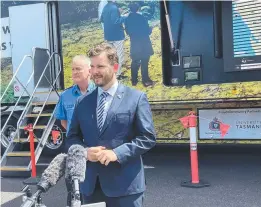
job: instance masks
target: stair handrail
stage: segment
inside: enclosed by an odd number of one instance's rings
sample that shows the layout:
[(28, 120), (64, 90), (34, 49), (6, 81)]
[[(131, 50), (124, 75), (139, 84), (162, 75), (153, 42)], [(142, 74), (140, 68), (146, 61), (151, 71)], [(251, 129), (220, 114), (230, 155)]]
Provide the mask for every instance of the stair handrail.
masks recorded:
[[(55, 112), (55, 109), (54, 109), (51, 116), (50, 117), (45, 129), (42, 134), (37, 147), (35, 151), (35, 162), (37, 163), (38, 160), (42, 151), (44, 146), (45, 146), (46, 142), (51, 131), (51, 129), (55, 121), (56, 120), (54, 116)], [(52, 86), (53, 89), (56, 83), (57, 82), (62, 70), (60, 55), (57, 52), (56, 55), (58, 55), (59, 63), (59, 70), (56, 78), (51, 86)], [(39, 114), (38, 113), (37, 119), (36, 119), (33, 127), (34, 127), (38, 120), (43, 110), (46, 103), (47, 102), (52, 91), (53, 90), (50, 90), (46, 99)], [(31, 162), (30, 160), (29, 167), (30, 169), (31, 167)]]
[[(54, 110), (47, 124), (46, 130), (44, 130), (42, 134), (41, 139), (40, 139), (36, 149), (35, 150), (35, 162), (37, 163), (38, 160), (42, 151), (42, 150), (44, 147), (48, 137), (51, 131), (51, 127), (52, 127), (56, 119), (54, 116), (55, 111)], [(29, 169), (31, 169), (31, 163), (32, 165), (31, 160), (29, 164)]]
[[(55, 54), (59, 54), (58, 55), (60, 54), (56, 52), (53, 52), (49, 58), (45, 67), (35, 87), (25, 107), (25, 111), (24, 109), (17, 123), (17, 128), (20, 128), (20, 123), (21, 121), (24, 117), (25, 113), (27, 113), (29, 109), (29, 105), (30, 105), (36, 91), (36, 90), (38, 87), (48, 67), (48, 64), (49, 66), (51, 60)], [(20, 130), (18, 130), (18, 141), (20, 138)], [(35, 126), (34, 124), (33, 128), (33, 130)], [(49, 51), (48, 49), (45, 50)]]
[[(48, 61), (36, 85), (32, 94), (29, 99), (26, 106), (17, 123), (17, 130), (16, 130), (15, 134), (16, 136), (18, 130), (18, 140), (20, 139), (20, 135), (19, 130), (20, 132), (20, 127), (18, 124), (22, 120), (26, 110), (26, 114), (28, 112), (29, 108), (29, 104), (32, 100), (32, 98), (40, 82), (44, 75), (47, 80), (51, 86), (51, 88), (41, 110), (41, 112), (37, 117), (37, 119), (33, 127), (35, 127), (36, 124), (42, 112), (44, 107), (46, 104), (53, 89), (55, 90), (58, 96), (60, 96), (56, 89), (54, 87), (56, 83), (57, 82), (62, 70), (61, 61), (61, 59), (59, 53), (55, 52), (53, 52)], [(45, 72), (47, 68), (47, 67), (50, 63), (50, 62), (54, 55), (58, 55), (58, 59), (59, 69), (58, 73), (55, 79), (53, 84), (52, 85), (46, 76), (45, 76)], [(44, 130), (44, 132), (41, 137), (47, 136), (45, 138), (46, 139), (41, 139), (41, 140), (35, 151), (36, 155), (36, 163), (38, 160), (40, 155), (39, 150), (39, 148), (44, 146), (48, 137), (50, 132), (49, 133), (50, 129), (49, 130)], [(47, 129), (49, 128), (49, 125), (53, 124), (55, 120), (56, 119), (52, 120), (54, 115), (54, 110), (47, 124)], [(3, 160), (6, 156), (8, 150), (6, 150), (0, 162), (2, 163)], [(33, 72), (28, 81), (29, 84), (31, 78), (33, 77), (34, 71)], [(7, 149), (10, 147), (12, 142), (10, 142), (9, 147), (8, 145)], [(30, 168), (31, 165), (31, 161), (30, 163), (28, 168)], [(46, 136), (46, 131), (48, 131), (49, 132)], [(34, 50), (37, 49), (36, 47), (32, 49)], [(46, 49), (44, 48), (39, 48), (42, 49)], [(43, 143), (44, 141), (44, 145), (42, 145)], [(48, 49), (45, 50), (49, 51)], [(28, 85), (27, 83), (26, 87)], [(22, 92), (22, 94), (21, 97), (23, 94)]]
[[(51, 86), (58, 96), (59, 97), (60, 96), (58, 92), (54, 86), (51, 85), (53, 85), (50, 81), (45, 75), (44, 73), (44, 76), (49, 84)], [(54, 52), (51, 54), (58, 55), (59, 63), (58, 62), (60, 70), (61, 70), (61, 61), (60, 54), (58, 52)], [(33, 49), (34, 53), (33, 51), (33, 56), (34, 58), (35, 50), (38, 49), (43, 49), (48, 51), (49, 53), (49, 50), (44, 48), (34, 47)], [(47, 65), (50, 63), (45, 64)], [(56, 80), (55, 81), (56, 83)]]
[[(16, 108), (21, 98), (25, 91), (26, 90), (24, 90), (18, 99), (14, 107), (8, 117), (4, 125), (1, 130), (1, 134), (0, 132), (1, 136), (0, 137), (5, 136), (3, 133), (4, 130), (14, 111)], [(12, 139), (11, 141), (7, 147), (2, 157), (1, 158), (0, 162), (2, 166), (2, 163), (4, 160), (5, 159), (10, 147), (12, 146), (10, 145), (14, 142), (13, 141)], [(33, 77), (34, 73), (34, 71), (33, 71), (29, 78), (25, 87), (27, 88), (27, 87), (30, 82), (32, 77)], [(19, 132), (19, 128), (17, 128), (15, 134), (16, 136), (17, 132), (18, 130)], [(1, 142), (2, 142), (2, 138), (1, 137)], [(21, 119), (21, 116), (20, 117)]]
[[(60, 55), (57, 53), (55, 54), (58, 56), (59, 62), (59, 70), (57, 75), (52, 85), (49, 81), (48, 81), (51, 87), (51, 90), (50, 88), (47, 96), (43, 104), (39, 114), (38, 115), (33, 126), (33, 128), (35, 127), (38, 120), (39, 120), (40, 116), (41, 115), (46, 104), (51, 94), (53, 88), (53, 90), (55, 90), (59, 98), (60, 96), (59, 94), (54, 87), (59, 77), (62, 70), (61, 63)], [(45, 77), (47, 80), (49, 79), (45, 76)]]
[[(26, 90), (24, 90), (19, 97), (16, 102), (13, 109), (12, 110), (7, 119), (4, 125), (1, 130), (1, 135), (2, 135), (6, 136), (3, 134), (3, 132), (7, 124), (11, 117), (14, 112), (14, 111), (16, 108), (21, 98), (25, 91)], [(28, 80), (25, 87), (26, 89), (29, 84), (34, 74), (34, 71), (33, 71)], [(18, 130), (18, 129), (19, 128), (15, 129)], [(21, 114), (20, 117), (21, 119)]]
[[(7, 91), (12, 83), (16, 77), (16, 76), (18, 73), (26, 58), (30, 57), (32, 60), (32, 56), (30, 55), (25, 55), (20, 63), (13, 76), (12, 77), (12, 78), (8, 84), (3, 94), (1, 95), (0, 102), (2, 102), (2, 100)], [(21, 85), (20, 81), (19, 82)], [(29, 93), (28, 95), (30, 95)]]

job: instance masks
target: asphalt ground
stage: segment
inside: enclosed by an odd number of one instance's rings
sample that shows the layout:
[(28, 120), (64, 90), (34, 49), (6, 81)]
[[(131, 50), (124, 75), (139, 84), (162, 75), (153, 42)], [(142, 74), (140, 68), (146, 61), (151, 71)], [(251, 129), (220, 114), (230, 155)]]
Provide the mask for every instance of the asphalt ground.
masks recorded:
[[(180, 146), (159, 146), (144, 156), (145, 169), (147, 182), (147, 189), (145, 195), (145, 207), (261, 207), (261, 146), (209, 146), (199, 147), (198, 155), (200, 180), (207, 182), (211, 186), (202, 188), (190, 188), (181, 186), (181, 182), (191, 180), (190, 169), (190, 156), (188, 147)], [(22, 205), (22, 200), (20, 192), (23, 186), (22, 182), (25, 178), (1, 178), (1, 207), (16, 207)], [(61, 180), (43, 196), (43, 202), (48, 207), (66, 207), (66, 189), (64, 179)]]

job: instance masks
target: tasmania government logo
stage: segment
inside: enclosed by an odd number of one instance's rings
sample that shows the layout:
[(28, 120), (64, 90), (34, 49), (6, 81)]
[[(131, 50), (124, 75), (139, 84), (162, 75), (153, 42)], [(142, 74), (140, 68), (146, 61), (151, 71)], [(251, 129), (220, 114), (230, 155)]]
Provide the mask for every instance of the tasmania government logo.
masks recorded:
[(213, 119), (214, 120), (210, 122), (209, 125), (209, 129), (212, 131), (219, 131), (220, 129), (220, 123), (221, 123), (216, 117)]

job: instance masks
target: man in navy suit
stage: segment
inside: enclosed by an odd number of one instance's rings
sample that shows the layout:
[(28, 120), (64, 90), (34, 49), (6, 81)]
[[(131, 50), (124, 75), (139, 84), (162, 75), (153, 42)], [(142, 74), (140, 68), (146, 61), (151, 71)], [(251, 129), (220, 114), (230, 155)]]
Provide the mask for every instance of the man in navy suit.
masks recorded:
[(146, 187), (145, 181), (143, 161), (141, 156), (150, 149), (155, 146), (156, 139), (151, 110), (147, 97), (143, 92), (125, 86), (119, 83), (116, 78), (116, 74), (118, 67), (118, 59), (116, 49), (111, 45), (107, 43), (103, 43), (89, 50), (89, 56), (91, 60), (91, 74), (94, 81), (98, 87), (91, 93), (78, 99), (75, 107), (67, 139), (67, 148), (74, 144), (80, 144), (86, 148), (86, 157), (87, 161), (86, 178), (80, 187), (84, 204), (106, 201), (106, 207), (141, 207), (143, 204), (143, 195)]

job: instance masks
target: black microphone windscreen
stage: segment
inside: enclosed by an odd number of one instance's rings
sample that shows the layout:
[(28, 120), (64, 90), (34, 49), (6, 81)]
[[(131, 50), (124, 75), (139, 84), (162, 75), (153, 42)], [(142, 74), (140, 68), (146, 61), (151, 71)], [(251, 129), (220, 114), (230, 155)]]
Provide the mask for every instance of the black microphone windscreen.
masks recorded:
[(40, 189), (44, 192), (46, 192), (48, 191), (50, 187), (54, 186), (58, 181), (65, 173), (66, 161), (67, 154), (61, 153), (54, 158), (49, 165), (44, 171), (41, 178), (39, 183), (37, 185), (38, 189)]
[(78, 182), (83, 182), (85, 180), (86, 162), (85, 153), (86, 149), (80, 145), (72, 145), (69, 149), (68, 151), (68, 155), (66, 163), (65, 178), (72, 180), (74, 179), (78, 179), (80, 181)]

